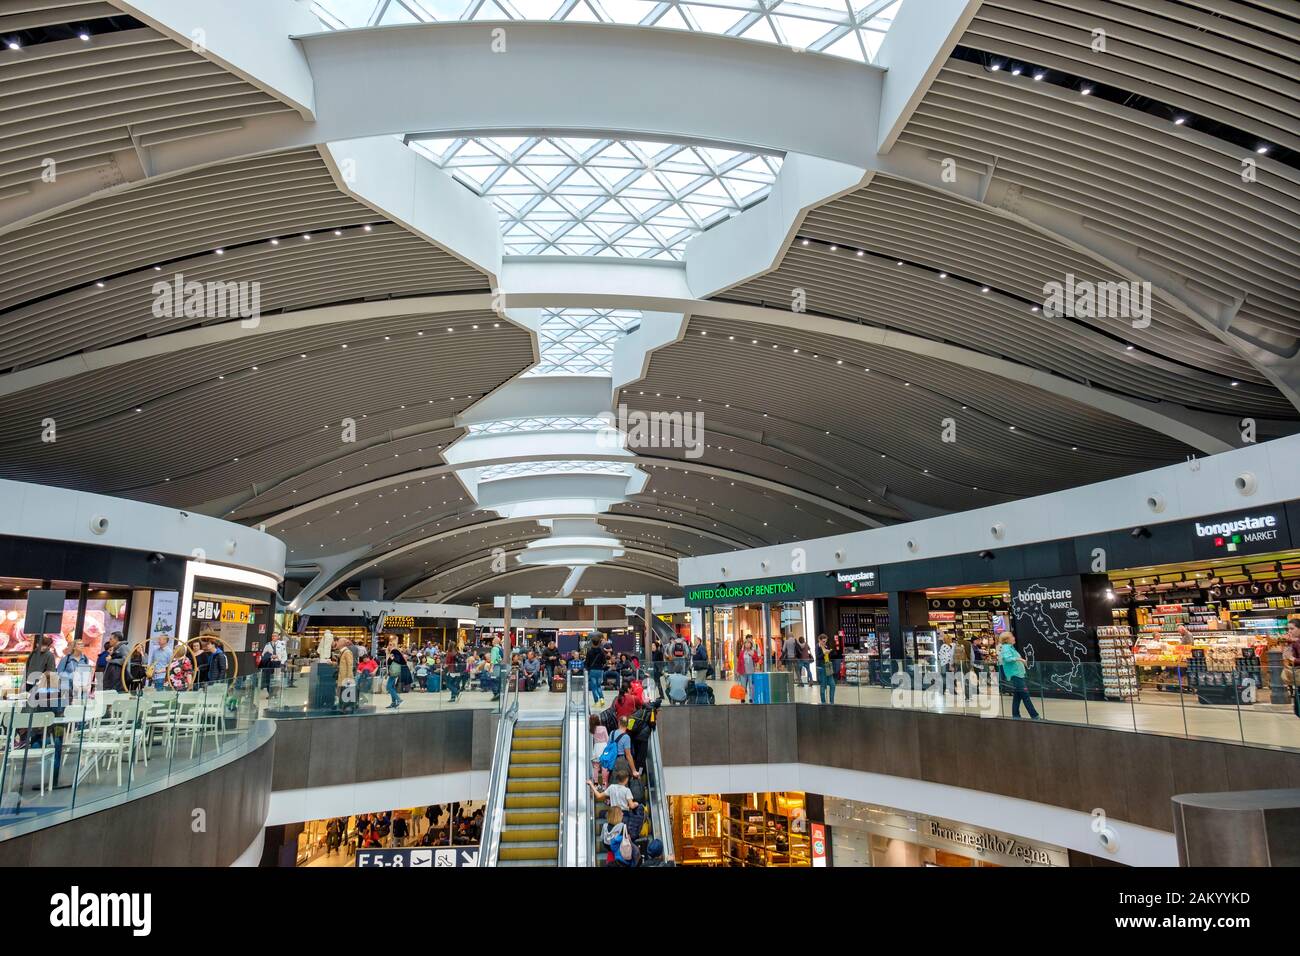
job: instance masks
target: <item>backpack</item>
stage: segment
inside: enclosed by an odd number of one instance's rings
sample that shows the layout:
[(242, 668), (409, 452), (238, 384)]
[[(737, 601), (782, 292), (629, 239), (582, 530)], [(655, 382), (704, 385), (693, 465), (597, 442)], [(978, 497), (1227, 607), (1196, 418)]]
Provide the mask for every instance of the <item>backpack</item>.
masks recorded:
[(686, 657), (685, 643), (680, 638), (676, 638), (673, 643), (671, 649), (673, 658), (682, 658)]
[(610, 850), (617, 865), (632, 866), (636, 865), (638, 853), (637, 848), (631, 836), (628, 832), (626, 824), (620, 823), (609, 844)]
[(648, 740), (654, 725), (654, 711), (650, 708), (643, 707), (635, 711), (628, 723), (628, 729), (634, 742), (640, 743)]
[(617, 761), (619, 754), (618, 742), (620, 738), (620, 734), (626, 735), (624, 732), (616, 730), (607, 744), (600, 757), (600, 765), (602, 769), (612, 771)]

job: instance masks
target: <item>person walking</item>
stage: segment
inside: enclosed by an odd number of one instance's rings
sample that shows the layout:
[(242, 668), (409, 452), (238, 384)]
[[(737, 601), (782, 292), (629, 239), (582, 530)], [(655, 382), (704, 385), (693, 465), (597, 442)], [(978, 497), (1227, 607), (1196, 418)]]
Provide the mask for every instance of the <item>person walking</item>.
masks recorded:
[(584, 664), (594, 705), (604, 707), (603, 688), (604, 674), (606, 663), (606, 652), (603, 646), (600, 635), (596, 634), (592, 638), (586, 655)]
[(745, 702), (749, 702), (752, 698), (753, 684), (753, 675), (760, 670), (760, 661), (758, 652), (754, 645), (753, 635), (746, 634), (741, 648), (736, 657), (736, 678), (743, 687), (745, 692)]
[(125, 665), (127, 649), (120, 632), (114, 632), (109, 636), (105, 654), (105, 661), (102, 671), (103, 676), (102, 689), (117, 691), (122, 689), (122, 672)]
[(820, 703), (834, 703), (836, 690), (835, 673), (836, 663), (831, 657), (831, 649), (827, 635), (823, 633), (818, 635), (817, 644), (816, 663), (817, 667)]
[(56, 668), (59, 678), (59, 689), (61, 702), (71, 703), (75, 701), (84, 701), (89, 691), (93, 675), (93, 665), (85, 653), (83, 638), (75, 637), (68, 652), (58, 664)]
[(336, 681), (340, 712), (347, 713), (355, 710), (357, 705), (356, 658), (349, 638), (343, 637), (337, 642), (338, 658)]
[(220, 684), (227, 680), (229, 673), (229, 661), (221, 645), (214, 638), (208, 638), (204, 643), (204, 649), (208, 656), (208, 664), (206, 672), (206, 684)]
[(147, 679), (151, 680), (156, 690), (161, 691), (167, 678), (168, 671), (173, 655), (173, 648), (167, 636), (159, 634), (155, 644), (149, 650), (146, 660), (146, 671)]
[(395, 709), (401, 705), (402, 701), (399, 691), (399, 686), (402, 679), (403, 669), (406, 665), (406, 657), (398, 646), (394, 643), (388, 648), (388, 671), (387, 690), (390, 696), (391, 703), (387, 709)]
[(791, 688), (802, 684), (800, 677), (800, 667), (798, 661), (798, 643), (793, 634), (786, 632), (781, 644), (781, 657), (791, 678)]
[(662, 642), (656, 637), (652, 642), (650, 658), (652, 675), (656, 688), (658, 697), (662, 698), (664, 694), (662, 680), (664, 669), (664, 655)]
[(805, 636), (801, 635), (796, 640), (796, 657), (798, 661), (801, 682), (806, 686), (812, 686), (813, 682), (812, 666), (813, 662), (813, 656)]
[(1020, 719), (1020, 704), (1024, 703), (1031, 719), (1039, 720), (1039, 715), (1027, 690), (1025, 660), (1015, 647), (1015, 637), (1008, 631), (1003, 634), (999, 655), (1002, 671), (1013, 688), (1012, 697), (1012, 716), (1016, 719)]

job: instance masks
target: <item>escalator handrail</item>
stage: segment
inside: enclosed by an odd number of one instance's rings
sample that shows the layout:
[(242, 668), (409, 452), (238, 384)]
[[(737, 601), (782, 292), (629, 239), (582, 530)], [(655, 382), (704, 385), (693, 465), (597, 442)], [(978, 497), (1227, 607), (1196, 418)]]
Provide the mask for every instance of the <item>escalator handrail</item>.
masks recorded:
[(504, 813), (505, 793), (508, 777), (508, 768), (513, 730), (517, 719), (519, 702), (517, 689), (511, 694), (511, 688), (517, 688), (517, 670), (512, 667), (506, 672), (507, 686), (501, 688), (500, 693), (502, 707), (495, 740), (490, 774), (487, 805), (485, 811), (478, 865), (484, 867), (493, 867), (497, 866)]
[[(647, 791), (650, 804), (651, 836), (660, 840), (663, 847), (663, 859), (668, 864), (675, 860), (674, 845), (660, 742), (656, 725), (650, 736), (646, 754)], [(651, 681), (645, 690), (646, 702), (655, 700), (656, 688)]]
[(560, 833), (560, 866), (580, 867), (590, 865), (592, 849), (591, 835), (586, 823), (595, 816), (590, 793), (586, 786), (587, 768), (590, 761), (590, 742), (587, 730), (588, 710), (586, 687), (586, 675), (569, 673), (566, 679), (566, 694), (564, 728), (564, 760), (562, 772), (562, 821)]

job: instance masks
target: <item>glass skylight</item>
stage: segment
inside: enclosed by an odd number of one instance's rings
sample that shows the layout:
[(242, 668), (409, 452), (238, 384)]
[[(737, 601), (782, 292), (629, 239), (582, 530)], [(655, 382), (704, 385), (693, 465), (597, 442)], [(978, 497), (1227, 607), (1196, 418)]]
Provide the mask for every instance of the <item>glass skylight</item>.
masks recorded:
[(470, 434), (504, 434), (526, 432), (565, 431), (598, 431), (607, 427), (607, 422), (600, 418), (576, 417), (537, 417), (494, 421), (471, 425), (467, 428)]
[(543, 20), (631, 24), (735, 36), (871, 62), (903, 0), (666, 0), (657, 3), (650, 0), (314, 0), (312, 8), (327, 26), (336, 29), (442, 21), (497, 20)]
[(633, 473), (635, 466), (627, 462), (583, 461), (533, 461), (486, 466), (480, 470), (478, 479), (480, 483), (499, 479), (559, 474), (591, 474), (600, 475), (629, 476)]
[(524, 376), (555, 375), (611, 375), (614, 345), (619, 338), (641, 323), (641, 312), (633, 310), (587, 309), (574, 308), (570, 309), (545, 309), (539, 331), (540, 362)]
[(474, 192), (491, 200), (500, 212), (505, 255), (559, 255), (604, 256), (680, 260), (687, 241), (706, 228), (766, 198), (782, 163), (779, 157), (708, 147), (622, 140), (537, 137), (411, 138), (409, 144)]

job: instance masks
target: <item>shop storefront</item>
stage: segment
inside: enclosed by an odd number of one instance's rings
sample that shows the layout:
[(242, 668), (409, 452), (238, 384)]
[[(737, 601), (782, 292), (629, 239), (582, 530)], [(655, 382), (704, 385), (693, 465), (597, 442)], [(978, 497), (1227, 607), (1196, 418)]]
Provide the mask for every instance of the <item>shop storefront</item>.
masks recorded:
[(1069, 865), (1068, 851), (1063, 848), (1039, 843), (1010, 834), (968, 824), (835, 797), (825, 797), (824, 802), (825, 821), (829, 830), (832, 866), (839, 867), (1065, 867)]
[(771, 792), (766, 793), (714, 794), (670, 797), (677, 864), (685, 866), (775, 868), (814, 867), (813, 828), (820, 827), (821, 799), (798, 792)]
[[(82, 639), (84, 653), (93, 663), (103, 650), (108, 636), (114, 632), (126, 636), (134, 593), (129, 588), (113, 587), (92, 582), (48, 581), (0, 577), (0, 696), (10, 696), (19, 692), (34, 641), (53, 621), (40, 625), (28, 619), (28, 597), (30, 592), (62, 592), (50, 598), (63, 608), (55, 631), (46, 631), (52, 638), (52, 651), (59, 660), (66, 654), (77, 637)], [(149, 592), (141, 592), (141, 598), (147, 602)]]
[(782, 632), (828, 633), (844, 657), (840, 678), (849, 683), (887, 684), (901, 668), (911, 675), (951, 673), (954, 661), (995, 681), (999, 638), (1009, 630), (1027, 661), (1027, 686), (1034, 696), (1123, 701), (1175, 692), (1207, 705), (1285, 704), (1292, 691), (1283, 682), (1282, 658), (1288, 617), (1300, 616), (1300, 501), (1237, 512), (1099, 533), (1074, 538), (885, 565), (686, 586), (686, 604), (700, 609), (706, 643), (721, 677), (734, 675), (736, 647), (747, 633), (765, 650), (768, 668), (777, 657)]

